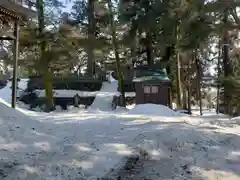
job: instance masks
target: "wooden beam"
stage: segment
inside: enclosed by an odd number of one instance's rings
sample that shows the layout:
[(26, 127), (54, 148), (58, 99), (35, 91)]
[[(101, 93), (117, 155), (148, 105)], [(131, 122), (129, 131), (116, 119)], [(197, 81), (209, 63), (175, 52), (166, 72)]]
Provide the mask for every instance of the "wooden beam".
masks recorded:
[(0, 0), (0, 12), (15, 19), (22, 20), (27, 20), (28, 18), (35, 17), (37, 13), (32, 10), (22, 6), (22, 5), (12, 2), (8, 0)]
[(14, 62), (13, 66), (13, 70), (12, 87), (12, 108), (15, 108), (16, 107), (17, 93), (17, 72), (18, 66), (19, 50), (19, 32), (20, 28), (19, 21), (15, 21), (14, 26), (14, 34), (15, 38), (14, 42), (13, 57), (13, 62)]
[(1, 36), (0, 34), (0, 40), (11, 40), (9, 41), (14, 40), (15, 40), (15, 37), (11, 36)]

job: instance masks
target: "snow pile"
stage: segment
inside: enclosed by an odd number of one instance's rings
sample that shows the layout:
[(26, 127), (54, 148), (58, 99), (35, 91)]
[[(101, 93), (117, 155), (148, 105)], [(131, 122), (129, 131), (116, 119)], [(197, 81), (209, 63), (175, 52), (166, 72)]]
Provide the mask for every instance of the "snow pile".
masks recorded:
[(27, 86), (29, 79), (27, 78), (23, 78), (19, 80), (21, 81), (18, 82), (18, 88), (24, 90), (28, 87)]
[(135, 115), (139, 114), (143, 115), (158, 116), (165, 116), (167, 117), (176, 116), (180, 114), (171, 109), (166, 106), (162, 105), (150, 104), (143, 104), (141, 105), (137, 105), (132, 109), (128, 112), (128, 114)]
[[(2, 89), (0, 89), (0, 98), (9, 103), (11, 102), (12, 92), (12, 83), (13, 82), (9, 81), (6, 86)], [(29, 80), (30, 79), (22, 79), (18, 82), (17, 97), (19, 97), (22, 92), (27, 88), (27, 84)]]
[[(33, 116), (31, 118), (1, 103), (0, 104), (0, 179), (15, 180), (16, 176), (20, 180), (60, 179), (58, 180), (73, 179), (88, 179), (93, 176), (100, 177), (117, 165), (124, 157), (132, 154), (132, 149), (128, 146), (140, 131), (133, 131), (129, 132), (124, 130), (124, 124), (114, 115), (109, 113), (99, 114), (95, 112), (93, 114), (83, 111), (63, 113), (36, 113), (32, 114), (26, 110), (23, 112)], [(128, 136), (125, 135), (127, 132)]]
[(231, 121), (236, 123), (236, 124), (240, 125), (240, 116), (236, 117), (235, 117), (231, 119)]
[(101, 89), (99, 93), (97, 93), (94, 101), (90, 107), (89, 110), (96, 109), (104, 111), (111, 111), (112, 109), (112, 103), (114, 96), (118, 95), (120, 93), (117, 91), (118, 87), (118, 83), (117, 81), (113, 81), (111, 82), (103, 82), (102, 88)]
[(113, 82), (117, 81), (113, 76), (114, 71), (110, 71), (108, 76), (108, 80), (109, 82)]
[(8, 82), (6, 86), (2, 89), (0, 89), (0, 98), (1, 98), (5, 101), (9, 103), (11, 102), (11, 96), (12, 88), (11, 90), (12, 83), (10, 82)]
[[(48, 176), (55, 171), (50, 172), (51, 168), (57, 168), (57, 165), (55, 167), (50, 164), (46, 164), (38, 161), (53, 157), (51, 155), (51, 154), (58, 151), (48, 152), (56, 143), (56, 139), (53, 135), (47, 134), (46, 127), (44, 124), (29, 117), (9, 107), (4, 104), (0, 103), (0, 160), (0, 179), (14, 180), (15, 179), (38, 179), (38, 176), (42, 176), (42, 174), (48, 174)], [(61, 168), (60, 165), (58, 168)]]

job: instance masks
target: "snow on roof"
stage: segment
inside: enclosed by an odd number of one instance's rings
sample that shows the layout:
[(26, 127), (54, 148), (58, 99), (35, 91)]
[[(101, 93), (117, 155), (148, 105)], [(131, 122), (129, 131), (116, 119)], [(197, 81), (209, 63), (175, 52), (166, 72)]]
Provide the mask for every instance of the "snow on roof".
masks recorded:
[(144, 76), (142, 77), (133, 78), (135, 79), (132, 81), (136, 82), (147, 81), (164, 81), (168, 82), (171, 80), (167, 77), (157, 76)]
[(152, 68), (147, 66), (147, 67), (144, 66), (142, 67), (135, 68), (135, 76), (134, 80), (135, 82), (144, 81), (170, 81), (170, 80), (167, 75), (166, 69), (162, 69)]

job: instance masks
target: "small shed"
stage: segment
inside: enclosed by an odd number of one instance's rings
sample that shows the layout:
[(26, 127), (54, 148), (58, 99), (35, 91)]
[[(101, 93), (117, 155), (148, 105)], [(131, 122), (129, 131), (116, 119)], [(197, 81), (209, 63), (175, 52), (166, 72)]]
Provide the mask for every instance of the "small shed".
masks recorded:
[(170, 106), (170, 101), (171, 83), (170, 79), (167, 76), (167, 74), (165, 70), (146, 69), (142, 69), (137, 71), (134, 79), (133, 80), (135, 84), (136, 94), (136, 104), (148, 104), (146, 103), (155, 104), (159, 104), (167, 106)]

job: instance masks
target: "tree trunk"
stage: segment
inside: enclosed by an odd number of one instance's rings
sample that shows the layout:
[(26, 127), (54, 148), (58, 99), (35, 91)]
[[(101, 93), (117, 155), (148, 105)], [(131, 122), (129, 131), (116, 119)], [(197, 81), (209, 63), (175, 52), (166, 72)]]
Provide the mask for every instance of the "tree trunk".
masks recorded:
[(218, 46), (219, 49), (218, 56), (217, 71), (218, 71), (217, 74), (218, 72), (217, 85), (217, 99), (216, 99), (217, 101), (216, 105), (217, 105), (216, 109), (216, 113), (219, 114), (220, 100), (220, 65), (221, 61), (220, 63), (221, 57), (221, 44), (219, 39), (219, 46), (218, 44), (219, 48)]
[[(224, 76), (225, 78), (229, 78), (232, 74), (232, 67), (229, 56), (229, 35), (228, 30), (225, 30), (223, 37), (223, 58)], [(227, 86), (225, 82), (224, 84), (224, 99), (225, 113), (228, 114), (230, 113), (230, 108), (231, 96), (231, 92)], [(227, 25), (228, 23), (228, 10), (227, 8), (224, 12), (223, 24)]]
[(192, 114), (191, 109), (191, 93), (192, 95), (191, 90), (191, 72), (190, 74), (191, 68), (192, 60), (191, 58), (188, 64), (188, 75), (187, 82), (188, 80), (187, 85), (187, 97), (188, 111), (189, 114)]
[(187, 98), (188, 108), (188, 113), (191, 114), (192, 114), (191, 105), (191, 86), (192, 85), (188, 84)]
[(132, 64), (134, 64), (137, 60), (137, 44), (138, 46), (137, 39), (137, 30), (131, 35), (133, 36), (132, 39), (133, 39), (131, 43), (131, 54)]
[(33, 67), (28, 67), (27, 69), (29, 78), (31, 76), (37, 75), (36, 74), (36, 72), (34, 68)]
[(187, 89), (185, 85), (182, 87), (184, 87), (183, 92), (183, 109), (186, 110), (187, 108)]
[(112, 42), (114, 50), (116, 61), (116, 66), (118, 78), (118, 84), (120, 88), (121, 94), (120, 98), (121, 102), (120, 105), (124, 107), (125, 107), (126, 103), (125, 102), (125, 97), (124, 86), (123, 73), (122, 73), (120, 61), (118, 49), (118, 44), (116, 36), (116, 27), (115, 23), (114, 18), (112, 7), (112, 3), (111, 0), (108, 0), (108, 6), (110, 18), (111, 29), (112, 35)]
[[(53, 89), (52, 85), (51, 72), (50, 73), (49, 68), (45, 68), (44, 71), (45, 69), (44, 78), (45, 93), (46, 99), (46, 105), (44, 111), (49, 112), (54, 110), (53, 92), (52, 89)], [(45, 67), (47, 67), (46, 65)]]
[[(182, 108), (182, 95), (181, 80), (181, 70), (180, 72), (181, 68), (180, 58), (180, 54), (179, 50), (177, 50), (176, 55), (176, 71), (177, 75), (176, 73), (177, 81), (177, 108), (180, 109)], [(176, 34), (176, 40), (178, 44), (179, 41), (179, 26), (177, 26), (175, 30)]]
[(182, 108), (182, 96), (181, 98), (182, 94), (181, 81), (180, 67), (181, 69), (180, 65), (181, 67), (180, 62), (180, 54), (181, 53), (177, 52), (177, 65), (176, 69), (177, 75), (176, 74), (177, 80), (177, 108), (180, 109)]
[(49, 111), (48, 112), (54, 109), (53, 94), (52, 89), (51, 74), (50, 72), (48, 59), (45, 57), (46, 45), (47, 45), (46, 42), (44, 35), (44, 5), (43, 0), (37, 0), (38, 17), (39, 27), (39, 36), (40, 40), (39, 44), (40, 48), (40, 60), (43, 70), (44, 81), (45, 93), (45, 100), (46, 102), (45, 111)]
[(133, 68), (135, 64), (138, 60), (137, 49), (138, 45), (137, 32), (138, 31), (135, 31), (133, 36), (133, 40), (131, 44), (131, 66), (129, 63), (128, 71), (128, 75), (129, 79), (127, 80), (132, 80), (134, 76), (134, 72), (132, 68)]
[(88, 41), (87, 52), (88, 56), (87, 71), (88, 76), (93, 77), (94, 75), (94, 66), (95, 62), (94, 51), (95, 36), (96, 28), (96, 24), (94, 14), (94, 6), (95, 0), (88, 0), (88, 12), (87, 10), (88, 16)]
[(201, 81), (200, 66), (200, 62), (198, 58), (196, 57), (195, 56), (195, 60), (197, 71), (197, 79), (196, 77), (197, 83), (197, 87), (199, 102), (200, 109), (200, 113), (201, 117), (203, 115), (202, 108), (202, 101), (201, 86)]
[[(175, 45), (173, 44), (168, 46), (167, 45), (165, 53), (163, 57), (163, 61), (166, 66), (166, 69), (168, 77), (170, 77), (171, 79), (172, 73), (172, 68), (171, 57), (174, 55)], [(169, 105), (171, 109), (172, 107), (172, 98), (173, 100), (172, 96), (173, 96), (172, 88), (170, 88), (169, 91), (169, 102), (170, 100)], [(172, 80), (171, 83), (171, 87), (173, 86), (172, 84)]]
[[(145, 27), (146, 27), (145, 31), (146, 35), (145, 44), (147, 59), (147, 62), (149, 66), (153, 65), (154, 61), (153, 52), (152, 35), (151, 25), (146, 22), (147, 23)], [(151, 9), (151, 4), (150, 0), (146, 0), (144, 1), (143, 1), (145, 13), (148, 14)]]
[(146, 39), (146, 48), (147, 58), (147, 62), (149, 66), (153, 65), (154, 61), (153, 52), (152, 37), (151, 32), (147, 32)]

